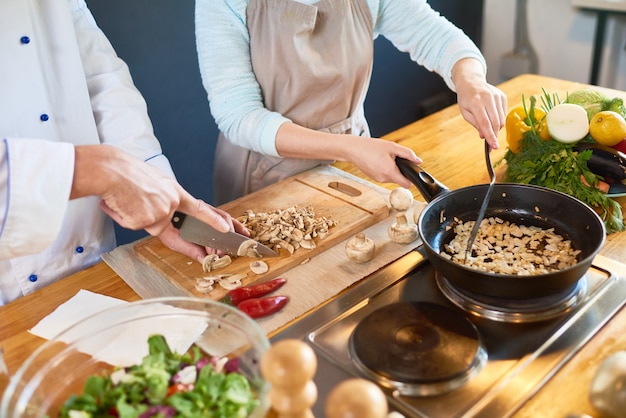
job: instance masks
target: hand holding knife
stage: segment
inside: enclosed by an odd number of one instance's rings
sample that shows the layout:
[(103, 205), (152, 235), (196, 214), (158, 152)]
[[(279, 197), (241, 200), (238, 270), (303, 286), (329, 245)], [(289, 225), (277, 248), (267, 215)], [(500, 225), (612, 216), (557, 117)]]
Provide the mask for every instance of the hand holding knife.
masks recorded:
[[(181, 237), (190, 242), (207, 247), (213, 248), (233, 256), (237, 256), (237, 253), (242, 243), (249, 241), (251, 238), (233, 231), (225, 232), (221, 232), (207, 224), (192, 216), (179, 212), (175, 212), (172, 221), (173, 226), (180, 230)], [(274, 257), (279, 255), (276, 252), (261, 243), (257, 243), (256, 248), (259, 254), (263, 257)]]

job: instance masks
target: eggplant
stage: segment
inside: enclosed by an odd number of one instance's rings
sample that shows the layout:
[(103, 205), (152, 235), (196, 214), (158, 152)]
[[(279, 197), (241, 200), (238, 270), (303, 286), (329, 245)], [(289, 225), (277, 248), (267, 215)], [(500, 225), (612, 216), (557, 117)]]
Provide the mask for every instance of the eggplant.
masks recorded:
[(590, 158), (586, 163), (590, 171), (599, 176), (603, 177), (606, 182), (611, 183), (622, 183), (626, 184), (626, 155), (623, 153), (611, 147), (595, 143), (583, 142), (579, 142), (574, 146), (574, 150), (578, 152), (582, 152), (587, 150), (591, 150), (592, 154)]

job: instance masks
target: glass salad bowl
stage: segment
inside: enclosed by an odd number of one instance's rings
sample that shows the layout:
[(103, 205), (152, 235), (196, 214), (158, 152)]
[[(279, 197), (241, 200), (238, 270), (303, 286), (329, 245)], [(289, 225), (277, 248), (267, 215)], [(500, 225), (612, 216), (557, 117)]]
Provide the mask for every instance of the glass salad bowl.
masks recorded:
[[(58, 417), (62, 407), (70, 397), (83, 394), (87, 380), (96, 376), (110, 376), (110, 382), (123, 380), (138, 366), (145, 367), (147, 357), (154, 348), (147, 342), (161, 339), (173, 354), (195, 353), (192, 358), (203, 358), (196, 364), (185, 356), (186, 362), (175, 363), (182, 371), (169, 381), (168, 396), (172, 387), (193, 384), (188, 375), (184, 379), (180, 377), (191, 369), (197, 376), (196, 386), (200, 386), (200, 377), (203, 373), (200, 363), (213, 365), (210, 373), (227, 374), (233, 371), (245, 377), (254, 404), (247, 417), (264, 417), (269, 408), (267, 400), (268, 385), (261, 375), (260, 360), (270, 345), (265, 334), (254, 320), (229, 305), (206, 299), (183, 297), (162, 297), (127, 303), (101, 311), (82, 320), (41, 345), (24, 363), (11, 378), (0, 404), (0, 416), (8, 418), (19, 417)], [(218, 389), (219, 397), (223, 392), (232, 395), (232, 387)], [(160, 372), (142, 371), (144, 376)], [(116, 416), (119, 411), (112, 411), (112, 416)], [(71, 416), (88, 416), (77, 414)]]

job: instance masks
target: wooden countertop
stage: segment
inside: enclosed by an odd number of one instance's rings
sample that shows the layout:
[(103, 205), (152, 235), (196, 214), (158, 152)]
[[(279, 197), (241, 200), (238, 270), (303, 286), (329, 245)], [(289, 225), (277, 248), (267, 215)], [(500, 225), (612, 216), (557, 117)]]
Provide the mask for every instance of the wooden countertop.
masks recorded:
[[(482, 141), (472, 127), (463, 120), (456, 105), (454, 105), (389, 134), (384, 137), (410, 147), (424, 160), (423, 167), (436, 178), (451, 189), (489, 182), (484, 160)], [(44, 341), (28, 333), (29, 329), (79, 290), (84, 289), (129, 301), (141, 299), (106, 263), (102, 262), (0, 308), (0, 345), (4, 350), (6, 362), (10, 372), (15, 372), (28, 355)], [(564, 417), (570, 413), (585, 413), (598, 418), (598, 413), (590, 405), (587, 398), (587, 389), (597, 366), (604, 359), (616, 351), (626, 350), (626, 309), (622, 309), (601, 331), (530, 400), (516, 413), (515, 417)], [(520, 104), (522, 95), (541, 94), (542, 88), (563, 98), (569, 92), (587, 85), (533, 75), (522, 75), (500, 85), (501, 89), (508, 95), (509, 109)], [(610, 235), (600, 254), (626, 264), (626, 232)], [(504, 155), (506, 145), (504, 129), (499, 136), (501, 147), (493, 156), (495, 162)], [(336, 166), (356, 175), (364, 175), (351, 164), (337, 163)], [(620, 96), (626, 98), (626, 92), (603, 89), (609, 96)], [(0, 391), (6, 386), (7, 377), (0, 377)], [(619, 202), (626, 208), (626, 198), (618, 198)], [(416, 198), (423, 201), (417, 190), (413, 188)], [(385, 184), (381, 185), (391, 189), (396, 185)], [(498, 170), (501, 179), (502, 166)]]

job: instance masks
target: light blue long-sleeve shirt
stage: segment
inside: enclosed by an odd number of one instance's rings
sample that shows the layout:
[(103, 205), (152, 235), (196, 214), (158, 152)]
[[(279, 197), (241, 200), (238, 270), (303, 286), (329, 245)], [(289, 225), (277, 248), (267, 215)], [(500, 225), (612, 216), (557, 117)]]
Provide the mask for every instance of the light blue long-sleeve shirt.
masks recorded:
[[(249, 48), (250, 40), (246, 22), (246, 8), (249, 0), (196, 0), (195, 18), (197, 47), (200, 70), (204, 86), (207, 91), (211, 112), (219, 128), (231, 142), (254, 151), (273, 156), (279, 156), (274, 143), (279, 126), (290, 120), (280, 114), (264, 108), (261, 90), (252, 70)], [(374, 30), (372, 42), (381, 34), (400, 50), (408, 53), (412, 59), (430, 71), (436, 72), (443, 78), (450, 89), (455, 90), (451, 77), (452, 68), (457, 61), (464, 58), (475, 58), (481, 62), (486, 73), (486, 63), (477, 46), (458, 28), (430, 7), (426, 0), (366, 0), (371, 11)], [(298, 0), (303, 3), (314, 4), (318, 0)]]

